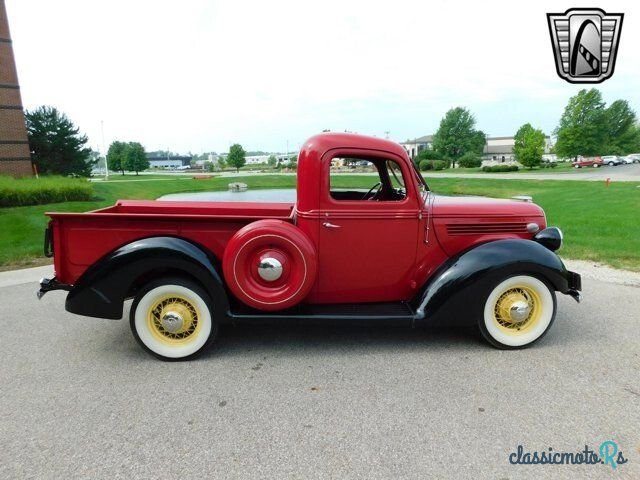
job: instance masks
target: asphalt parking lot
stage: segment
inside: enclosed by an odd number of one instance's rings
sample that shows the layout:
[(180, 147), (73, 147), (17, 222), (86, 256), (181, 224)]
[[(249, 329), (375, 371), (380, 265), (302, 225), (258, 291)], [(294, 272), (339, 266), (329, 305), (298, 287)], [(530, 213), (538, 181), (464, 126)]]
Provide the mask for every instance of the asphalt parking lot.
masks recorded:
[[(559, 314), (549, 335), (533, 349), (507, 352), (494, 350), (466, 331), (433, 332), (378, 328), (229, 327), (223, 330), (216, 347), (195, 362), (163, 364), (144, 353), (133, 340), (127, 322), (82, 318), (63, 312), (64, 293), (54, 291), (38, 303), (35, 298), (36, 283), (0, 287), (2, 360), (0, 410), (0, 478), (181, 478), (338, 478), (497, 478), (640, 478), (640, 288), (586, 280), (583, 304), (563, 296), (558, 298)], [(509, 456), (521, 444), (525, 449), (576, 452), (587, 446), (596, 451), (604, 440), (615, 440), (628, 462), (614, 470), (608, 465), (510, 465)]]

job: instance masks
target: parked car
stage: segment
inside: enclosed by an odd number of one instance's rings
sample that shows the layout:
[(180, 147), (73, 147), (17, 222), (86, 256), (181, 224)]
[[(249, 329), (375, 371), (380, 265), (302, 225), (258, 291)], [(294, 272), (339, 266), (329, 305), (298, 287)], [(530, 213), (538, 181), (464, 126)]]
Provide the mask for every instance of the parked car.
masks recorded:
[[(147, 351), (162, 359), (191, 359), (213, 342), (221, 324), (230, 323), (291, 320), (301, 323), (320, 320), (371, 322), (394, 322), (408, 327), (443, 323), (477, 325), (485, 339), (496, 348), (509, 349), (525, 347), (539, 340), (549, 329), (556, 315), (556, 291), (580, 300), (581, 276), (567, 270), (556, 253), (564, 238), (557, 227), (547, 227), (543, 209), (529, 201), (434, 195), (402, 146), (384, 139), (349, 134), (327, 133), (312, 137), (303, 145), (298, 158), (296, 203), (231, 203), (171, 201), (118, 201), (114, 206), (86, 213), (53, 213), (45, 235), (45, 252), (54, 258), (55, 277), (41, 280), (38, 297), (52, 290), (68, 291), (65, 307), (68, 312), (92, 317), (121, 319), (125, 300), (132, 298), (129, 323), (136, 341)], [(379, 174), (369, 189), (341, 188), (339, 174), (329, 167), (335, 159), (367, 162)]]
[(579, 157), (578, 160), (572, 162), (572, 165), (574, 168), (591, 167), (597, 168), (603, 165), (602, 157), (595, 156), (597, 157)]
[(639, 163), (640, 163), (640, 154), (630, 154), (625, 157), (623, 157), (623, 159), (626, 164)]
[(607, 156), (603, 156), (602, 159), (602, 163), (605, 165), (612, 166), (616, 166), (622, 164), (623, 162), (622, 158), (618, 156), (614, 155), (611, 155)]

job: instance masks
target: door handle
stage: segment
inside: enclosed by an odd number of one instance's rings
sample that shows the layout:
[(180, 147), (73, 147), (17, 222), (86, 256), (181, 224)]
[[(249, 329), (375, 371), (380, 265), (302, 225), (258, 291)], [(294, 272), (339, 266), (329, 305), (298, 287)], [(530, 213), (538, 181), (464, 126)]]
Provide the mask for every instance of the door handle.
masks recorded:
[(322, 225), (327, 228), (333, 228), (331, 229), (341, 228), (341, 226), (333, 224), (329, 222), (323, 222)]

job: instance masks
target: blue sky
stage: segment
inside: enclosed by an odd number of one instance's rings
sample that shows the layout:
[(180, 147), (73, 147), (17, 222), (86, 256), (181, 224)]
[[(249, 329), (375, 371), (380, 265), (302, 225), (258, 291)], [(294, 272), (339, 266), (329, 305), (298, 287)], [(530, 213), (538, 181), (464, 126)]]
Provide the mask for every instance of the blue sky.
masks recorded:
[[(559, 1), (414, 2), (403, 0), (388, 2), (325, 0), (318, 2), (275, 0), (264, 2), (198, 0), (166, 1), (6, 0), (25, 107), (53, 104), (68, 114), (89, 136), (92, 148), (102, 147), (101, 124), (103, 120), (106, 145), (113, 139), (141, 141), (148, 150), (167, 149), (180, 152), (226, 151), (231, 143), (239, 142), (249, 150), (293, 151), (308, 137), (325, 128), (385, 136), (397, 141), (434, 132), (447, 109), (461, 105), (472, 109), (479, 127), (492, 136), (512, 135), (526, 121), (550, 133), (556, 125), (568, 98), (582, 87), (567, 83), (556, 76), (545, 14), (583, 5)], [(627, 98), (637, 112), (640, 108), (640, 2), (606, 1), (597, 5), (606, 11), (626, 13), (614, 77), (599, 86), (606, 101)]]

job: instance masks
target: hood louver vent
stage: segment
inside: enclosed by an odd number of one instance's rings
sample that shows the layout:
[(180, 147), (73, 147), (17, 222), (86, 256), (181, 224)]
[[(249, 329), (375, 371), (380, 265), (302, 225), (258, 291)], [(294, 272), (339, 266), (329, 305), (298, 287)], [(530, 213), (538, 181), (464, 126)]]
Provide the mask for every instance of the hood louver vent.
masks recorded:
[(472, 224), (447, 224), (447, 233), (452, 236), (459, 235), (499, 234), (502, 233), (515, 233), (519, 234), (528, 233), (526, 226), (526, 223), (489, 223), (479, 224), (476, 223)]

